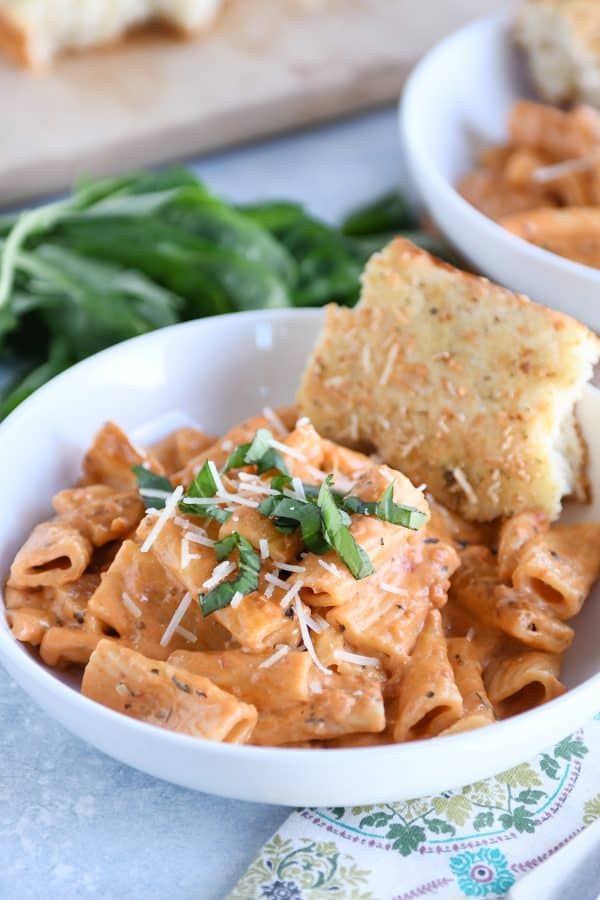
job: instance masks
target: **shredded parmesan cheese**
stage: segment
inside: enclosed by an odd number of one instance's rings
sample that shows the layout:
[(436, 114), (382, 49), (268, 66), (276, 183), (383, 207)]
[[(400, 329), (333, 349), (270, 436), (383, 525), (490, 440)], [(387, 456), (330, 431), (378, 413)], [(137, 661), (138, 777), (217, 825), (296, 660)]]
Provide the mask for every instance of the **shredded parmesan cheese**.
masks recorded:
[(539, 183), (545, 183), (562, 178), (569, 175), (587, 171), (594, 167), (598, 162), (599, 151), (597, 149), (582, 157), (576, 158), (545, 166), (539, 167), (533, 171), (532, 176), (533, 180)]
[(175, 632), (186, 639), (190, 643), (196, 643), (198, 639), (194, 633), (187, 629), (182, 626), (178, 626), (175, 628)]
[(473, 504), (477, 504), (477, 495), (468, 481), (463, 471), (458, 467), (456, 467), (451, 471), (457, 483), (463, 491), (469, 501)]
[(236, 591), (233, 596), (231, 600), (230, 606), (233, 608), (237, 608), (243, 600), (244, 596), (240, 591)]
[(390, 584), (386, 582), (380, 582), (380, 586), (381, 590), (387, 593), (398, 595), (402, 595), (406, 592), (394, 585)]
[(234, 444), (232, 440), (228, 439), (221, 441), (221, 448), (227, 452), (229, 452), (234, 449)]
[(145, 488), (142, 490), (140, 490), (140, 493), (148, 497), (165, 499), (170, 496), (170, 492), (158, 489)]
[(300, 461), (307, 462), (306, 456), (302, 453), (294, 448), (290, 447), (283, 443), (274, 439), (269, 442), (271, 447)]
[(266, 560), (269, 556), (269, 544), (268, 539), (264, 538), (259, 538), (259, 547), (261, 558), (262, 560)]
[(217, 542), (203, 535), (197, 534), (193, 531), (185, 532), (184, 537), (187, 541), (206, 547), (213, 548)]
[(203, 588), (209, 591), (216, 587), (235, 570), (236, 566), (232, 561), (225, 560), (216, 565), (212, 572), (210, 577), (203, 583)]
[(297, 421), (295, 426), (296, 428), (300, 428), (311, 424), (310, 419), (306, 416), (301, 416)]
[(123, 604), (125, 607), (134, 617), (139, 618), (142, 616), (142, 612), (132, 599), (127, 592), (123, 592), (121, 596)]
[(287, 645), (278, 645), (276, 651), (268, 658), (259, 664), (258, 668), (269, 668), (281, 660), (285, 656), (286, 656), (290, 649)]
[(277, 495), (279, 492), (263, 484), (257, 482), (253, 483), (246, 481), (244, 481), (239, 484), (239, 490), (263, 495)]
[(187, 592), (180, 602), (164, 632), (160, 640), (160, 646), (167, 647), (174, 634), (176, 629), (180, 624), (188, 609), (192, 601), (192, 596), (190, 592)]
[(324, 383), (327, 387), (331, 387), (333, 388), (341, 386), (345, 380), (344, 376), (338, 375), (327, 379)]
[(226, 494), (226, 492), (222, 481), (215, 464), (213, 460), (208, 460), (207, 462), (208, 468), (212, 476), (215, 483), (218, 495), (222, 496)]
[(288, 589), (286, 593), (281, 599), (280, 604), (282, 609), (285, 610), (288, 608), (298, 595), (303, 585), (303, 581), (298, 581)]
[(275, 565), (278, 570), (287, 571), (295, 573), (302, 573), (306, 571), (305, 566), (297, 565), (279, 561), (273, 560), (273, 564)]
[(204, 497), (184, 497), (182, 502), (187, 505), (193, 505), (208, 506), (213, 505), (218, 506), (224, 503), (236, 503), (243, 506), (247, 506), (251, 508), (257, 508), (259, 504), (255, 501), (237, 494), (229, 493), (225, 493), (222, 495), (208, 498)]
[(368, 344), (364, 344), (362, 352), (362, 364), (365, 374), (369, 375), (371, 371), (371, 365), (370, 348)]
[(341, 573), (337, 566), (322, 559), (318, 559), (318, 563), (320, 566), (331, 574), (338, 578), (340, 577)]
[(306, 496), (303, 484), (299, 477), (296, 476), (292, 478), (292, 484), (298, 500), (306, 501)]
[(265, 581), (271, 585), (275, 587), (279, 587), (287, 591), (290, 585), (285, 581), (281, 579), (270, 573), (265, 574)]
[(183, 486), (178, 486), (168, 498), (153, 527), (141, 547), (141, 553), (149, 552), (155, 541), (164, 527), (167, 521), (174, 516), (178, 504), (182, 497), (184, 490)]
[(300, 598), (296, 597), (294, 601), (294, 607), (298, 621), (304, 646), (314, 664), (323, 672), (328, 675), (332, 672), (320, 662), (311, 639), (302, 602)]
[(399, 349), (397, 344), (393, 344), (389, 351), (385, 365), (381, 375), (379, 383), (383, 386), (386, 385), (392, 372), (396, 357)]
[(285, 426), (272, 408), (266, 405), (263, 409), (263, 414), (264, 416), (275, 430), (285, 435), (289, 433)]
[(370, 667), (375, 668), (380, 666), (380, 662), (378, 659), (354, 653), (340, 649), (336, 649), (333, 654), (335, 658), (341, 661), (351, 663), (365, 667)]

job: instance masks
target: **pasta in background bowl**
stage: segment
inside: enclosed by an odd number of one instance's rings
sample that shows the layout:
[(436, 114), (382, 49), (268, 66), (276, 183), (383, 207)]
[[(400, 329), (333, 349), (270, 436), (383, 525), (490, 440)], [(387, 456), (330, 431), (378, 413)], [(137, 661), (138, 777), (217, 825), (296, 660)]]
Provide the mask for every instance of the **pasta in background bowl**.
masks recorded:
[[(156, 728), (119, 714), (81, 696), (71, 675), (44, 668), (32, 654), (14, 641), (4, 620), (0, 635), (0, 658), (8, 670), (42, 707), (77, 734), (119, 760), (184, 786), (249, 800), (289, 804), (322, 805), (375, 802), (431, 793), (480, 778), (509, 767), (571, 730), (596, 710), (600, 673), (600, 659), (595, 638), (600, 628), (600, 609), (595, 592), (574, 622), (575, 641), (566, 655), (563, 675), (568, 691), (552, 703), (490, 727), (433, 740), (346, 749), (287, 749), (223, 744)], [(175, 409), (180, 410), (212, 434), (222, 434), (252, 411), (291, 403), (322, 321), (320, 311), (283, 311), (241, 314), (177, 326), (115, 347), (60, 376), (26, 402), (0, 429), (5, 469), (4, 497), (14, 514), (1, 523), (1, 569), (6, 574), (16, 552), (36, 523), (49, 518), (51, 496), (77, 480), (82, 457), (99, 426), (110, 418), (132, 432), (150, 420)], [(588, 387), (578, 410), (590, 451), (592, 484), (600, 494), (600, 473), (595, 462), (599, 448), (600, 395)], [(564, 516), (589, 521), (600, 520), (600, 506), (569, 507)]]

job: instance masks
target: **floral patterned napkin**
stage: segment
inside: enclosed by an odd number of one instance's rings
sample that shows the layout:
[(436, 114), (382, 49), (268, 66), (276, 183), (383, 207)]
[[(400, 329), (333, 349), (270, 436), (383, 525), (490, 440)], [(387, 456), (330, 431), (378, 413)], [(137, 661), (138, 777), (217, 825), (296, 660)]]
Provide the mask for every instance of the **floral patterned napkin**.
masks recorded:
[(229, 900), (323, 900), (337, 896), (346, 900), (415, 900), (429, 896), (446, 900), (504, 897), (516, 881), (546, 859), (600, 815), (600, 712), (584, 730), (564, 739), (540, 755), (490, 779), (432, 797), (366, 807), (297, 810), (266, 845), (230, 895)]

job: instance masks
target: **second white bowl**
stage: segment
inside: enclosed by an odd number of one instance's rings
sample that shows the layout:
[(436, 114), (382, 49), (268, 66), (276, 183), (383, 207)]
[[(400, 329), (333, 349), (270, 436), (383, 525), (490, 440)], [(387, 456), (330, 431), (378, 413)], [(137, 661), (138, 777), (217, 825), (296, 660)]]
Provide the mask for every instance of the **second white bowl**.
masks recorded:
[(521, 59), (514, 46), (511, 15), (503, 13), (476, 22), (447, 38), (425, 56), (413, 72), (405, 88), (400, 111), (400, 128), (410, 171), (426, 208), (448, 240), (477, 270), (513, 290), (574, 316), (596, 331), (600, 331), (600, 271), (571, 261), (537, 247), (509, 233), (465, 201), (454, 188), (458, 180), (473, 168), (477, 152), (484, 146), (506, 142), (508, 115), (515, 101), (529, 94), (530, 88)]

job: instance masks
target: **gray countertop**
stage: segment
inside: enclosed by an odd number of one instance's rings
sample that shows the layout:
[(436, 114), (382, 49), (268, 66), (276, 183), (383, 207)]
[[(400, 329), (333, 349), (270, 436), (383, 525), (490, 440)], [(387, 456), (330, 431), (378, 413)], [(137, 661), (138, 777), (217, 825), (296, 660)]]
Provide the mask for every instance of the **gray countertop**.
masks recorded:
[[(111, 900), (221, 900), (236, 882), (264, 842), (287, 816), (286, 809), (225, 800), (171, 786), (114, 762), (77, 739), (37, 709), (24, 692), (0, 668), (0, 899), (5, 900), (82, 900), (96, 897)], [(246, 201), (269, 197), (301, 200), (314, 213), (333, 221), (349, 207), (371, 198), (400, 179), (401, 173), (394, 110), (387, 109), (361, 117), (194, 161), (195, 170), (217, 191), (231, 200)]]

